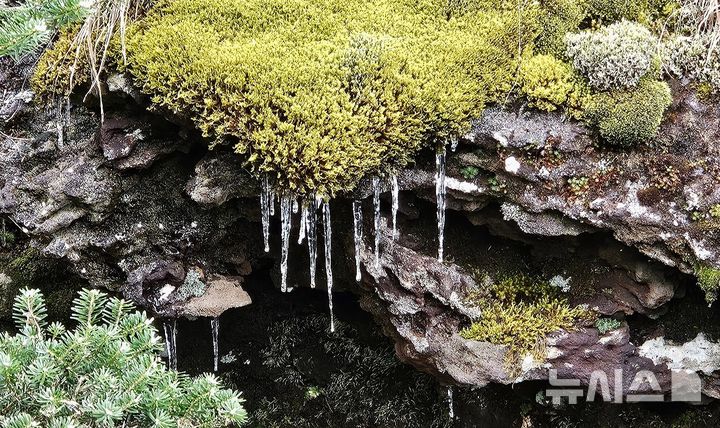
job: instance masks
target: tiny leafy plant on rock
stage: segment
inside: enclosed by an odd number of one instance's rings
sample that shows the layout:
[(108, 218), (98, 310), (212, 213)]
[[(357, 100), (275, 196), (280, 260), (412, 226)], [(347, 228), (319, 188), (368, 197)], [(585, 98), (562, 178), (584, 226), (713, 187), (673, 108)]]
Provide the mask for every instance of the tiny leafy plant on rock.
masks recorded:
[(613, 318), (600, 318), (595, 322), (595, 327), (599, 330), (600, 334), (605, 334), (610, 331), (618, 329), (622, 325), (621, 322)]
[(44, 298), (38, 290), (25, 289), (15, 298), (14, 317), (18, 330), (18, 334), (2, 333), (0, 340), (0, 427), (41, 427), (119, 426), (174, 427), (183, 426), (216, 427), (243, 424), (247, 418), (239, 392), (223, 388), (214, 375), (205, 375), (195, 378), (167, 369), (158, 356), (162, 341), (144, 312), (134, 311), (129, 303), (121, 299), (111, 298), (96, 290), (82, 290), (74, 302), (71, 317), (76, 323), (76, 328), (69, 330), (59, 323), (48, 324)]
[(460, 171), (461, 175), (467, 180), (471, 180), (477, 177), (480, 171), (477, 167), (471, 166), (464, 166)]

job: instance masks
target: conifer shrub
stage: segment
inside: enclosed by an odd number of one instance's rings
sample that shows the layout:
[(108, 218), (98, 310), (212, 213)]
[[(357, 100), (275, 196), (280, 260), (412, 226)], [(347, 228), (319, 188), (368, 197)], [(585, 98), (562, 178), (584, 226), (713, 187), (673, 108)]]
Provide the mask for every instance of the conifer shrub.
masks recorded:
[(195, 378), (167, 369), (156, 353), (163, 347), (151, 320), (142, 312), (135, 311), (125, 300), (110, 298), (96, 290), (82, 290), (74, 302), (71, 317), (77, 325), (71, 330), (58, 323), (48, 324), (44, 299), (38, 290), (25, 289), (15, 298), (14, 317), (18, 330), (18, 334), (2, 333), (0, 340), (0, 426), (9, 428), (103, 426), (177, 427), (182, 426), (215, 427), (241, 424), (247, 419), (239, 393), (222, 387), (213, 375), (205, 375)]
[(209, 0), (160, 0), (150, 15), (129, 29), (127, 37), (127, 68), (157, 107), (187, 115), (215, 143), (233, 140), (236, 152), (245, 156), (252, 171), (269, 174), (278, 187), (300, 194), (315, 192), (328, 196), (353, 188), (360, 178), (406, 165), (422, 144), (435, 144), (465, 130), (471, 120), (488, 103), (511, 90), (517, 62), (518, 46), (526, 46), (537, 34), (538, 5), (533, 2), (498, 1), (456, 2), (393, 0)]
[(610, 144), (625, 147), (631, 147), (649, 141), (655, 137), (662, 121), (664, 111), (671, 105), (672, 98), (670, 89), (666, 82), (644, 79), (637, 88), (630, 90), (620, 90), (599, 93), (592, 96), (592, 100), (586, 105), (585, 116), (588, 121), (597, 127), (600, 135)]
[(658, 45), (656, 39), (648, 29), (637, 23), (624, 20), (596, 30), (588, 30), (578, 33), (571, 33), (566, 36), (567, 54), (572, 60), (574, 67), (586, 77), (593, 88), (600, 91), (624, 88), (631, 88), (637, 86), (641, 78), (652, 71), (658, 56)]

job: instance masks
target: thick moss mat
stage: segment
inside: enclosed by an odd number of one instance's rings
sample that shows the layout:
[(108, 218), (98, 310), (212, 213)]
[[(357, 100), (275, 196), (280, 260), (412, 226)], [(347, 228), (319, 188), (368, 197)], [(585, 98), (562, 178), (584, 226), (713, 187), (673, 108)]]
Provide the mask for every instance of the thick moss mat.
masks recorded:
[(133, 74), (142, 90), (152, 96), (153, 104), (187, 116), (214, 142), (231, 142), (255, 173), (268, 173), (278, 187), (298, 194), (318, 193), (327, 196), (352, 189), (363, 176), (385, 173), (408, 163), (423, 145), (433, 145), (464, 131), (487, 103), (501, 98), (511, 90), (521, 49), (536, 37), (540, 12), (532, 3), (492, 1), (471, 3), (428, 0), (161, 0), (147, 17), (130, 28), (127, 35), (127, 70)]

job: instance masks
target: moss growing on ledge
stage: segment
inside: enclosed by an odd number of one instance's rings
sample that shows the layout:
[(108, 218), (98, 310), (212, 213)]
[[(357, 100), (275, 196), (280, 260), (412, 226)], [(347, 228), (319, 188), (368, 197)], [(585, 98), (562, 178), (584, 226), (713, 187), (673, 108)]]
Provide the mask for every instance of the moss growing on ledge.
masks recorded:
[(705, 293), (705, 297), (708, 304), (712, 304), (717, 299), (720, 288), (720, 269), (718, 269), (704, 265), (698, 264), (694, 268), (698, 283), (698, 284)]
[(595, 94), (586, 107), (585, 116), (591, 124), (598, 127), (600, 135), (610, 144), (626, 147), (631, 147), (649, 141), (655, 137), (662, 121), (664, 112), (670, 105), (672, 101), (671, 91), (667, 83), (643, 78), (637, 88), (626, 91), (620, 90)]
[(490, 296), (476, 295), (470, 297), (469, 302), (481, 308), (482, 317), (460, 332), (461, 336), (468, 339), (488, 342), (507, 346), (506, 367), (512, 374), (517, 374), (517, 364), (520, 358), (529, 353), (537, 360), (544, 360), (544, 339), (548, 334), (562, 329), (571, 330), (580, 323), (593, 320), (593, 313), (581, 307), (572, 307), (560, 294), (560, 290), (544, 281), (539, 281), (524, 275), (517, 275), (500, 280), (490, 287)]
[(316, 191), (327, 196), (350, 189), (365, 175), (381, 173), (407, 164), (419, 148), (464, 131), (472, 117), (480, 113), (485, 104), (510, 91), (517, 64), (518, 46), (526, 46), (537, 34), (538, 7), (535, 3), (497, 0), (473, 3), (430, 0), (347, 0), (161, 0), (149, 16), (129, 29), (127, 37), (128, 69), (156, 105), (189, 116), (206, 135), (217, 142), (235, 140), (235, 151), (246, 156), (249, 165), (256, 173), (269, 173), (279, 187), (301, 194)]

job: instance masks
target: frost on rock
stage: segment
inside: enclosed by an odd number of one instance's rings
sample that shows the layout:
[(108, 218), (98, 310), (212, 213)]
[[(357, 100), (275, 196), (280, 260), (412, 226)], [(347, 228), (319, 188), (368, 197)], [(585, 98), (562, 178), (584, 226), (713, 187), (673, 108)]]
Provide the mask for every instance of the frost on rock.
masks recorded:
[(335, 332), (333, 309), (332, 290), (333, 281), (332, 270), (331, 232), (331, 228), (330, 205), (329, 201), (325, 201), (322, 206), (323, 210), (324, 234), (324, 243), (325, 261), (327, 284), (327, 290), (329, 303), (330, 321), (330, 331)]
[(446, 164), (446, 149), (444, 145), (436, 152), (436, 168), (435, 181), (437, 208), (438, 246), (438, 260), (442, 263), (444, 256), (444, 235), (445, 219), (446, 197)]
[(710, 375), (715, 371), (720, 369), (720, 343), (711, 342), (706, 339), (703, 333), (699, 333), (693, 340), (680, 345), (667, 344), (664, 337), (660, 337), (648, 340), (641, 345), (638, 349), (639, 356), (650, 358), (654, 363), (659, 365), (665, 363), (670, 370), (687, 370), (704, 373)]
[(213, 354), (214, 358), (213, 362), (214, 372), (217, 372), (219, 363), (219, 338), (218, 340), (219, 332), (219, 317), (215, 317), (211, 319), (211, 326), (213, 349)]
[(290, 238), (290, 234), (292, 213), (292, 198), (289, 196), (283, 196), (281, 199), (281, 228), (282, 226), (281, 235), (282, 246), (281, 259), (281, 292), (287, 292), (287, 280), (288, 258)]
[(168, 360), (168, 366), (170, 369), (177, 370), (177, 349), (176, 345), (177, 329), (177, 324), (175, 319), (170, 320), (163, 321), (163, 326), (165, 338), (165, 343)]
[(373, 196), (374, 216), (374, 228), (375, 232), (374, 239), (374, 250), (375, 268), (379, 270), (380, 246), (380, 223), (381, 219), (380, 212), (380, 180), (378, 176), (373, 179), (373, 188), (374, 192)]
[(399, 206), (399, 188), (396, 174), (391, 177), (391, 188), (392, 210), (392, 237), (394, 241), (397, 236), (397, 214)]
[(355, 260), (356, 270), (356, 281), (361, 281), (361, 269), (360, 267), (361, 263), (360, 256), (362, 248), (363, 234), (362, 209), (362, 205), (361, 201), (355, 200), (353, 203), (353, 215), (354, 237)]
[(505, 160), (505, 170), (510, 173), (514, 174), (518, 172), (521, 166), (519, 162), (515, 157), (511, 156)]
[(261, 217), (263, 230), (264, 248), (265, 252), (269, 252), (269, 226), (271, 214), (271, 206), (272, 202), (271, 197), (271, 191), (267, 175), (264, 175), (262, 182), (260, 199), (261, 203)]

